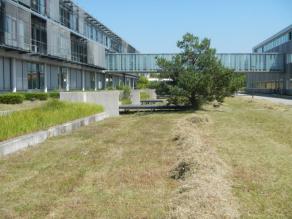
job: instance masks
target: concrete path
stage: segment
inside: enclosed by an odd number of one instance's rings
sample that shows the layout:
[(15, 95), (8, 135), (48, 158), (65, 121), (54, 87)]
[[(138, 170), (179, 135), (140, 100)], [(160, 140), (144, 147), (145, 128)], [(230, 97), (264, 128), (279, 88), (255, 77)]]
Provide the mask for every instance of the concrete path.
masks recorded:
[[(278, 97), (262, 96), (254, 95), (253, 98), (256, 99), (263, 100), (267, 100), (277, 104), (292, 105), (292, 99)], [(252, 96), (247, 94), (238, 94), (238, 96), (246, 97), (248, 98), (252, 98)]]

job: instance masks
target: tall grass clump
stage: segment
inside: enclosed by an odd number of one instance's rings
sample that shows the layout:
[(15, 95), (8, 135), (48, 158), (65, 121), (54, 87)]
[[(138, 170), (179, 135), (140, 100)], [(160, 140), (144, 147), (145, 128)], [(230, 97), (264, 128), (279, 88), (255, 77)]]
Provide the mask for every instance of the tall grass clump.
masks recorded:
[(98, 105), (79, 103), (72, 103), (59, 101), (54, 99), (49, 101), (42, 107), (29, 110), (15, 112), (9, 115), (0, 117), (0, 141), (2, 141), (18, 136), (29, 133), (46, 129), (53, 126), (77, 119), (95, 114), (103, 111), (103, 107)]

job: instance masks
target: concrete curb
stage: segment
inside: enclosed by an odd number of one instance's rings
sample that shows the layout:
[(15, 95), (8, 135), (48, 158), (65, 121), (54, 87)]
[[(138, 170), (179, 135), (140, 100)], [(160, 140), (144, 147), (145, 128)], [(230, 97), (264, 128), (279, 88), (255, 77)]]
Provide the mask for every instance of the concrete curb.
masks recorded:
[(13, 153), (31, 146), (39, 144), (43, 142), (48, 138), (58, 136), (63, 134), (72, 132), (74, 130), (79, 128), (83, 126), (86, 126), (91, 123), (101, 121), (110, 116), (106, 113), (100, 113), (91, 116), (65, 123), (64, 124), (52, 127), (47, 130), (43, 131), (36, 132), (31, 134), (25, 135), (11, 139), (8, 140), (1, 143), (0, 144), (0, 157), (3, 156)]
[(6, 116), (16, 111), (12, 110), (7, 110), (5, 111), (0, 111), (0, 116)]

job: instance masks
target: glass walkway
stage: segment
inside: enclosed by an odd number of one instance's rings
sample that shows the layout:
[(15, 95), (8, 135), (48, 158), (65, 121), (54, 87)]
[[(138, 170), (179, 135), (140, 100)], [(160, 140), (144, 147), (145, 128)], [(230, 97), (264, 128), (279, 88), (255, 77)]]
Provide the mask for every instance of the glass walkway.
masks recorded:
[[(217, 57), (225, 67), (235, 70), (237, 72), (284, 72), (284, 54), (265, 54), (245, 53), (247, 54), (239, 53), (220, 53), (216, 55)], [(142, 73), (159, 72), (159, 68), (156, 63), (156, 58), (161, 57), (170, 60), (177, 54), (129, 54), (113, 53), (109, 53), (106, 58), (107, 60), (107, 67), (108, 71), (113, 72), (123, 72)]]

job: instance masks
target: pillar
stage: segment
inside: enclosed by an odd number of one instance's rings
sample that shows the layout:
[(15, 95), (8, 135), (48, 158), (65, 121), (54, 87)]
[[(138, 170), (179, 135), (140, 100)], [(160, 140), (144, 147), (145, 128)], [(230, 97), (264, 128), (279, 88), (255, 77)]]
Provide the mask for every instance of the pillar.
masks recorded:
[(85, 89), (85, 72), (86, 71), (82, 70), (82, 90), (84, 93)]
[(96, 71), (95, 73), (95, 91), (99, 90), (98, 89), (98, 79)]
[(66, 91), (70, 91), (70, 73), (69, 68), (67, 68), (66, 73)]
[(47, 64), (44, 64), (44, 92), (47, 93), (48, 92), (47, 83)]
[(123, 74), (123, 83), (125, 87), (126, 85), (126, 74)]
[(11, 63), (11, 68), (12, 66), (11, 73), (11, 80), (12, 84), (11, 82), (12, 87), (10, 88), (12, 88), (12, 92), (15, 93), (17, 91), (16, 84), (16, 59), (14, 58), (12, 58)]

